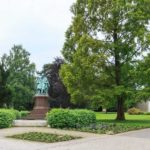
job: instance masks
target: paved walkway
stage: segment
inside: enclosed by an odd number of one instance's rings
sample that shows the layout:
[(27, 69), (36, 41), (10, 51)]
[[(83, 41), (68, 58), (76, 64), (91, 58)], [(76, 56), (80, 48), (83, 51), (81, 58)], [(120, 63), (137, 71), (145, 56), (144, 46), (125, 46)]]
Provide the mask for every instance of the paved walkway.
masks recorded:
[[(59, 130), (47, 128), (27, 128), (17, 127), (19, 128), (1, 129), (0, 132), (0, 150), (134, 150), (132, 149), (141, 150), (150, 150), (150, 129), (146, 129), (137, 131), (134, 131), (122, 134), (114, 135), (102, 135), (86, 133), (73, 131), (69, 131)], [(83, 139), (79, 139), (66, 142), (62, 142), (49, 144), (45, 143), (41, 143), (26, 141), (11, 139), (6, 138), (5, 136), (14, 134), (19, 133), (29, 132), (30, 131), (39, 131), (51, 133), (68, 134), (68, 135), (81, 136), (83, 137)]]

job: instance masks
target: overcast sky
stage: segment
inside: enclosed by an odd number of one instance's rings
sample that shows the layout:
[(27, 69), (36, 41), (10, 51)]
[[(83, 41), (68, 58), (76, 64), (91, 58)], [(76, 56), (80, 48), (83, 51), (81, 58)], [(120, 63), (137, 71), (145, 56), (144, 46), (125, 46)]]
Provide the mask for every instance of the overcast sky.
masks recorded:
[(0, 0), (0, 57), (4, 53), (8, 53), (13, 45), (22, 44), (25, 49), (31, 53), (31, 61), (36, 63), (37, 69), (41, 71), (43, 64), (48, 63), (53, 61), (56, 56), (61, 56), (61, 52), (65, 38), (65, 32), (69, 26), (71, 22), (71, 17), (72, 15), (70, 11), (70, 7), (76, 0)]

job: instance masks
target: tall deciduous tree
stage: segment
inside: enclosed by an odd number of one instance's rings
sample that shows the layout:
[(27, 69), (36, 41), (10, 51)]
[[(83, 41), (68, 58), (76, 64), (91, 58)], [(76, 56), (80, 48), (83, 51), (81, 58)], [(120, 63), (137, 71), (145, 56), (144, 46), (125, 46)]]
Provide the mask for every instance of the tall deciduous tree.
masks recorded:
[(7, 57), (7, 66), (9, 71), (9, 75), (7, 81), (7, 86), (10, 90), (11, 92), (12, 106), (17, 109), (25, 109), (29, 108), (32, 103), (33, 96), (35, 87), (35, 64), (30, 62), (29, 56), (31, 55), (26, 50), (19, 45), (14, 45), (14, 46), (10, 51), (9, 55)]
[(45, 64), (43, 67), (43, 72), (47, 77), (49, 81), (50, 84), (49, 93), (51, 99), (50, 103), (52, 108), (53, 107), (69, 107), (70, 105), (70, 96), (67, 91), (66, 88), (62, 82), (62, 80), (60, 78), (59, 72), (61, 67), (64, 63), (64, 60), (61, 58), (55, 58), (55, 60), (50, 64)]
[(80, 99), (90, 101), (94, 99), (106, 104), (113, 100), (117, 102), (117, 120), (125, 120), (124, 111), (124, 104), (126, 100), (130, 99), (136, 89), (136, 84), (133, 79), (132, 72), (134, 68), (134, 64), (138, 57), (145, 51), (149, 51), (149, 44), (150, 34), (149, 30), (150, 10), (149, 8), (150, 4), (150, 0), (78, 0), (72, 6), (71, 10), (74, 16), (72, 23), (66, 33), (66, 41), (62, 52), (64, 56), (67, 63), (61, 70), (61, 76), (68, 90), (71, 95), (73, 101), (82, 100)]

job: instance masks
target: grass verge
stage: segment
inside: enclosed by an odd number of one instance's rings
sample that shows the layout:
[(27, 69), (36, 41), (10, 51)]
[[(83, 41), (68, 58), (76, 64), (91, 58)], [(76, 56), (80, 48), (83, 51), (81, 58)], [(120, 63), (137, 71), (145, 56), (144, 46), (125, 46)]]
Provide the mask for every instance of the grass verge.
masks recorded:
[[(114, 134), (121, 133), (129, 131), (137, 130), (139, 129), (150, 128), (150, 115), (128, 115), (126, 112), (126, 120), (124, 121), (115, 121), (116, 113), (96, 113), (97, 122), (95, 124), (91, 124), (90, 126), (78, 128), (79, 129), (73, 129), (76, 130), (84, 132), (88, 132), (102, 134)], [(73, 130), (72, 128), (71, 130)]]

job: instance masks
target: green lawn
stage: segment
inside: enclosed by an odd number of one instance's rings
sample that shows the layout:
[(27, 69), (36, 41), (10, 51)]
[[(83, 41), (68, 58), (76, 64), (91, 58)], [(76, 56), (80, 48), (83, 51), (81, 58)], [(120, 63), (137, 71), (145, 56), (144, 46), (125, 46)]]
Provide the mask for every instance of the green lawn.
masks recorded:
[(112, 129), (114, 133), (118, 133), (123, 132), (134, 130), (146, 128), (150, 128), (150, 115), (130, 115), (126, 113), (125, 115), (126, 119), (125, 121), (117, 121), (115, 120), (116, 116), (116, 113), (107, 113), (109, 114), (103, 113), (96, 113), (97, 122), (99, 123), (110, 124), (115, 124), (114, 127), (111, 128), (111, 131)]
[(126, 125), (133, 126), (137, 126), (150, 127), (150, 115), (128, 115), (127, 113), (125, 114), (126, 120), (124, 121), (117, 121), (115, 120), (116, 116), (116, 113), (107, 113), (109, 114), (103, 113), (96, 113), (96, 117), (98, 121), (103, 122), (113, 123)]
[[(128, 115), (127, 113), (125, 114), (126, 120), (130, 121), (128, 120), (136, 121), (134, 120), (139, 121), (149, 121), (150, 124), (150, 115)], [(109, 113), (105, 114), (107, 113), (102, 113), (96, 112), (96, 116), (97, 120), (104, 120), (102, 121), (110, 120), (114, 120), (116, 117), (116, 113)]]
[(92, 125), (89, 127), (87, 127), (80, 129), (81, 131), (92, 132), (102, 134), (113, 134), (135, 130), (146, 128), (150, 128), (150, 115), (130, 115), (126, 114), (126, 120), (124, 121), (117, 121), (115, 120), (116, 116), (116, 113), (96, 113), (97, 123)]

